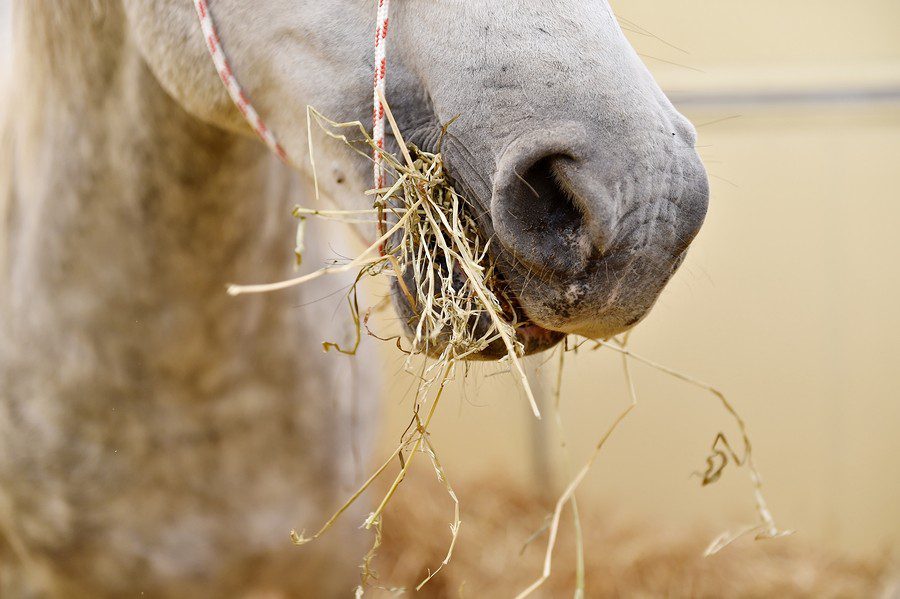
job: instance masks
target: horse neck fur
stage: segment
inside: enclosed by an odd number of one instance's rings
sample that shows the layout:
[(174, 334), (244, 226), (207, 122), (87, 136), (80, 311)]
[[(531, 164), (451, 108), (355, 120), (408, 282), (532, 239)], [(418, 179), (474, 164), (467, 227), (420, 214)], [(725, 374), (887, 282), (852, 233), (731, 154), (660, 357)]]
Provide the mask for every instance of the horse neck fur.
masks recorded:
[[(351, 411), (362, 423), (371, 419), (371, 400), (357, 413), (351, 402), (357, 378), (347, 375), (344, 358), (321, 353), (322, 339), (344, 340), (346, 331), (326, 331), (335, 304), (296, 305), (327, 294), (321, 289), (234, 299), (225, 294), (226, 283), (280, 280), (292, 273), (290, 201), (305, 190), (303, 182), (276, 161), (258, 141), (207, 125), (190, 116), (162, 90), (132, 43), (119, 2), (94, 2), (92, 10), (75, 10), (76, 1), (36, 0), (16, 4), (16, 41), (9, 125), (0, 159), (12, 176), (0, 178), (0, 198), (8, 197), (0, 234), (3, 256), (0, 305), (0, 530), (24, 561), (38, 563), (73, 580), (131, 589), (171, 576), (211, 573), (282, 543), (285, 525), (318, 520), (355, 465), (338, 447), (351, 447)], [(360, 385), (375, 389), (371, 354), (357, 360)], [(315, 265), (325, 243), (311, 234), (307, 261)], [(190, 542), (190, 560), (172, 546)], [(202, 495), (221, 499), (206, 505), (194, 490), (203, 487)], [(292, 558), (286, 559), (285, 572), (297, 570)], [(366, 448), (370, 438), (363, 429), (359, 443)], [(329, 292), (342, 284), (327, 281)]]
[[(77, 329), (120, 335), (135, 327), (110, 328), (140, 321), (144, 347), (170, 355), (175, 348), (152, 347), (147, 338), (148, 314), (166, 322), (164, 336), (199, 340), (194, 356), (172, 355), (172, 362), (189, 370), (226, 357), (214, 353), (222, 344), (213, 342), (223, 330), (260, 328), (264, 323), (247, 321), (248, 311), (235, 309), (222, 290), (229, 281), (272, 280), (285, 276), (290, 261), (288, 195), (296, 183), (256, 141), (205, 125), (183, 111), (159, 86), (131, 42), (119, 2), (91, 3), (91, 10), (74, 10), (74, 3), (38, 2), (21, 4), (16, 15), (15, 91), (12, 95), (9, 204), (5, 225), (7, 310), (32, 317), (19, 329), (44, 339)], [(248, 302), (291, 306), (297, 298), (286, 296)]]

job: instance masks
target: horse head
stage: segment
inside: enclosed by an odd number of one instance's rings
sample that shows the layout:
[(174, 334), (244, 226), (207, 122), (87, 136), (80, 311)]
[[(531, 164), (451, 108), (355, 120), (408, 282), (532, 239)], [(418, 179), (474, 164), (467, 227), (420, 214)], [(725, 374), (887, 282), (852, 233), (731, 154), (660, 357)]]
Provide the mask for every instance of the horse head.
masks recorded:
[[(518, 331), (529, 352), (546, 349), (568, 332), (598, 339), (625, 331), (644, 318), (679, 265), (704, 220), (708, 202), (708, 179), (695, 147), (696, 131), (668, 100), (624, 36), (606, 0), (553, 0), (548, 2), (467, 0), (405, 0), (393, 3), (387, 95), (406, 140), (433, 152), (439, 143), (455, 184), (473, 204), (483, 236), (491, 239), (499, 270), (527, 323)], [(365, 121), (371, 116), (374, 6), (369, 0), (211, 2), (222, 40), (245, 88), (298, 165), (306, 165), (308, 104), (336, 119)], [(187, 110), (202, 119), (229, 129), (246, 131), (246, 125), (225, 94), (209, 60), (189, 3), (172, 0), (125, 0), (134, 38), (160, 82)], [(325, 194), (357, 208), (371, 182), (371, 164), (347, 150), (322, 143), (319, 177)], [(454, 119), (445, 137), (440, 128)]]

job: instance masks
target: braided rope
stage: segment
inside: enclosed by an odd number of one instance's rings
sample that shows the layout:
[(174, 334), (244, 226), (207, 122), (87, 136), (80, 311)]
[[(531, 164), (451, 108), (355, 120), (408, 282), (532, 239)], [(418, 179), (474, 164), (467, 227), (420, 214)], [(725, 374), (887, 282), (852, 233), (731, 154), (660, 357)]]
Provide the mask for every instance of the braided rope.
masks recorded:
[[(265, 144), (286, 164), (291, 164), (288, 156), (275, 135), (266, 125), (243, 90), (234, 74), (222, 45), (209, 9), (208, 0), (193, 0), (210, 55), (217, 71), (231, 98), (251, 127)], [(373, 119), (373, 140), (378, 150), (374, 151), (374, 182), (376, 190), (385, 187), (385, 174), (382, 155), (385, 143), (385, 108), (381, 101), (385, 93), (385, 81), (387, 72), (386, 45), (389, 23), (389, 0), (378, 0), (375, 43), (375, 57)], [(379, 208), (378, 226), (379, 236), (383, 235), (386, 226), (383, 210)]]
[[(386, 53), (387, 39), (389, 24), (389, 6), (390, 0), (378, 0), (378, 7), (375, 46), (374, 99), (373, 116), (373, 140), (379, 150), (384, 151), (385, 127), (385, 108), (381, 101), (385, 93), (385, 82), (387, 71)], [(385, 177), (381, 152), (376, 150), (374, 154), (374, 177), (376, 190), (384, 187)]]
[[(382, 153), (385, 146), (385, 108), (381, 99), (385, 97), (385, 85), (387, 70), (386, 52), (389, 23), (389, 6), (390, 0), (378, 0), (378, 7), (376, 23), (375, 58), (373, 109), (373, 138), (376, 148), (373, 153), (374, 167), (374, 179), (375, 189), (381, 189), (385, 187), (385, 173)], [(378, 206), (378, 222), (377, 229), (379, 237), (383, 236), (386, 231), (387, 226), (384, 214), (384, 205), (379, 201)], [(379, 248), (380, 253), (384, 256), (384, 243)]]
[(252, 104), (235, 77), (220, 40), (210, 13), (207, 0), (193, 0), (208, 49), (217, 71), (231, 98), (251, 127), (265, 144), (285, 163), (290, 163), (287, 155), (274, 134), (266, 125)]

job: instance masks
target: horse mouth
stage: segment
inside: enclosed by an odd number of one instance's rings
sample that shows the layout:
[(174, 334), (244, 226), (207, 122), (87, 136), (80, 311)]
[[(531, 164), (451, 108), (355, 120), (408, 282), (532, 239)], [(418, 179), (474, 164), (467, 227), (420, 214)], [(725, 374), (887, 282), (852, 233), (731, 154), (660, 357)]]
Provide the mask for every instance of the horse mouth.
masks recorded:
[[(531, 320), (521, 304), (517, 295), (510, 289), (502, 275), (498, 275), (494, 291), (500, 301), (503, 312), (504, 320), (513, 324), (517, 341), (522, 343), (525, 355), (529, 355), (542, 352), (553, 347), (563, 340), (566, 334), (558, 331), (549, 330)], [(490, 345), (483, 352), (483, 359), (499, 359), (508, 354), (503, 342), (499, 340)]]
[[(564, 339), (567, 334), (545, 328), (530, 319), (515, 294), (510, 289), (504, 278), (498, 273), (491, 283), (490, 288), (499, 301), (501, 309), (500, 317), (512, 326), (515, 333), (516, 341), (521, 344), (524, 355), (530, 355), (551, 349)], [(420, 314), (410, 303), (397, 280), (392, 283), (392, 295), (405, 332), (408, 337), (414, 337), (416, 324)], [(465, 359), (475, 361), (492, 361), (502, 359), (508, 355), (508, 350), (502, 338), (495, 338), (479, 351), (465, 354)], [(492, 317), (483, 311), (474, 316), (468, 324), (476, 338), (484, 335), (492, 326)], [(434, 336), (423, 348), (425, 354), (434, 358), (439, 357), (446, 348), (449, 337), (442, 332)], [(412, 287), (415, 283), (404, 274), (404, 281), (407, 287)], [(464, 273), (454, 271), (454, 277), (464, 277)]]
[[(439, 153), (429, 154), (410, 144), (408, 149), (415, 162), (417, 188), (415, 192), (423, 207), (405, 215), (407, 221), (389, 242), (390, 251), (398, 251), (391, 291), (406, 337), (412, 341), (413, 352), (442, 359), (448, 356), (458, 360), (498, 360), (510, 355), (511, 351), (527, 356), (553, 347), (565, 337), (565, 333), (548, 330), (529, 317), (512, 285), (515, 281), (506, 279), (492, 228), (483, 220), (485, 213), (464, 196), (456, 193), (453, 186), (456, 182), (445, 167)], [(409, 190), (404, 186), (404, 208), (411, 206)]]

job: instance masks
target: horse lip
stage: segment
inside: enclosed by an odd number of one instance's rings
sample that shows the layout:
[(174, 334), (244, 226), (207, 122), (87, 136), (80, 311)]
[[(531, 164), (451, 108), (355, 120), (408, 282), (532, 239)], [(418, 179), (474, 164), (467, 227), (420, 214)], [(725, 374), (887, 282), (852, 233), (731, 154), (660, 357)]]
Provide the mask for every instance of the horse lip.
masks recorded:
[[(550, 330), (532, 321), (524, 312), (517, 298), (511, 292), (505, 291), (504, 296), (516, 304), (510, 308), (523, 317), (515, 324), (516, 341), (522, 344), (525, 356), (551, 349), (566, 337), (566, 333)], [(417, 312), (409, 303), (398, 282), (394, 280), (391, 285), (394, 302), (406, 335), (410, 336), (413, 330)], [(465, 356), (467, 361), (491, 361), (500, 360), (509, 354), (503, 339), (496, 339), (478, 353)], [(439, 337), (436, 341), (428, 345), (426, 352), (429, 357), (438, 358), (446, 346), (446, 342)], [(477, 326), (488, 328), (491, 324), (491, 316), (481, 313)]]
[[(566, 333), (549, 329), (534, 322), (526, 312), (515, 292), (510, 289), (506, 279), (506, 271), (503, 254), (509, 251), (506, 247), (499, 254), (496, 246), (489, 249), (489, 259), (497, 262), (497, 272), (504, 288), (502, 293), (513, 305), (509, 307), (515, 313), (515, 323), (516, 341), (522, 344), (525, 356), (551, 349), (566, 337)], [(417, 313), (410, 304), (397, 280), (391, 282), (391, 289), (396, 309), (405, 333), (409, 337), (413, 331)], [(496, 339), (479, 353), (467, 356), (465, 360), (480, 361), (490, 361), (502, 359), (509, 354), (503, 339)], [(474, 218), (481, 234), (489, 240), (495, 237), (489, 211), (480, 210)], [(438, 342), (428, 346), (426, 353), (431, 357), (438, 358), (445, 347), (443, 343)], [(454, 183), (471, 192), (470, 188), (465, 184), (465, 177), (460, 180), (451, 173), (450, 177)], [(490, 316), (483, 313), (479, 318), (489, 327)], [(413, 281), (406, 280), (407, 287), (412, 289)], [(426, 142), (419, 147), (430, 147)], [(509, 315), (504, 319), (509, 322)]]

